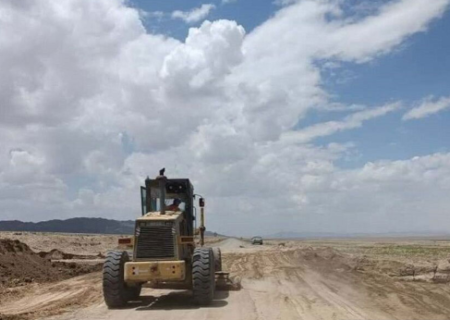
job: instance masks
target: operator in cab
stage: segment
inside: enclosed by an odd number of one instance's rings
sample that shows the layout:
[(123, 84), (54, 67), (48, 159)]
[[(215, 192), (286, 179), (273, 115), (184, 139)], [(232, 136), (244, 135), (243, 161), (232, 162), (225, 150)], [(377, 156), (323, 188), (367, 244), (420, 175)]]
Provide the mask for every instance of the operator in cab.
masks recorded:
[(180, 211), (179, 206), (181, 204), (181, 200), (177, 198), (174, 199), (172, 204), (166, 207), (166, 210), (169, 211)]

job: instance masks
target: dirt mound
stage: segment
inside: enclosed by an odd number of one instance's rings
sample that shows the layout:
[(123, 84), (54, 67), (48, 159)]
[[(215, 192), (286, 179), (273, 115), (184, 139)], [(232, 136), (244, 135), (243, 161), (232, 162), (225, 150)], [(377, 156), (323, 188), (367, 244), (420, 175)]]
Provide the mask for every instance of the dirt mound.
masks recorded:
[(330, 248), (312, 248), (292, 248), (274, 249), (253, 251), (237, 252), (230, 253), (226, 252), (223, 253), (224, 261), (224, 270), (230, 271), (232, 275), (241, 278), (254, 279), (252, 280), (262, 279), (275, 274), (289, 277), (293, 273), (303, 272), (302, 270), (309, 269), (324, 273), (339, 273), (346, 272), (351, 273), (354, 269), (354, 263), (351, 259)]
[(350, 259), (337, 251), (331, 248), (317, 248), (308, 247), (304, 248), (296, 249), (292, 250), (292, 249), (285, 250), (286, 255), (298, 262), (300, 261), (305, 264), (311, 265), (315, 268), (326, 269), (344, 269), (349, 271), (354, 269), (354, 262)]
[(421, 281), (442, 283), (446, 283), (450, 282), (450, 263), (444, 259), (440, 262), (435, 262), (425, 261), (419, 264), (410, 263), (403, 261), (399, 261), (384, 259), (373, 259), (363, 256), (363, 257), (355, 259), (357, 271), (379, 274), (406, 281)]
[(29, 232), (16, 233), (10, 232), (0, 232), (0, 239), (11, 239), (18, 240), (28, 245), (34, 252), (48, 252), (54, 248), (67, 254), (84, 255), (95, 256), (100, 253), (104, 255), (110, 250), (117, 247), (119, 236), (103, 235), (92, 235), (70, 234), (35, 233)]
[(49, 259), (43, 258), (29, 248), (28, 245), (17, 240), (5, 239), (0, 239), (0, 287), (9, 287), (22, 285), (28, 283), (37, 282), (37, 283), (58, 281), (78, 275), (100, 270), (101, 265), (80, 265), (75, 263), (53, 262)]
[(50, 252), (42, 251), (38, 253), (40, 257), (53, 260), (62, 260), (81, 259), (92, 259), (105, 258), (105, 257), (101, 252), (97, 255), (80, 255), (69, 253), (67, 253), (57, 249), (52, 249), (54, 250), (48, 251)]
[(228, 238), (224, 240), (213, 245), (216, 247), (219, 247), (226, 250), (237, 249), (245, 247), (250, 245), (250, 244), (241, 240), (234, 238)]
[(21, 242), (17, 240), (3, 239), (5, 240), (0, 240), (0, 254), (21, 253), (27, 253), (32, 252), (30, 248), (24, 243)]

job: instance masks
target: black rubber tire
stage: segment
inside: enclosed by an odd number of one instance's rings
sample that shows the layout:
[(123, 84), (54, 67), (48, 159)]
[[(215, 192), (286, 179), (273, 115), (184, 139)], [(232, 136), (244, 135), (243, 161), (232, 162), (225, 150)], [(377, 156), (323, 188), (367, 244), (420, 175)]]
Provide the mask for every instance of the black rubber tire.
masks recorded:
[(124, 268), (125, 262), (129, 261), (128, 253), (125, 251), (113, 251), (108, 253), (103, 266), (103, 293), (105, 302), (108, 308), (119, 308), (124, 306), (130, 300), (132, 300), (133, 291), (133, 287), (127, 287), (124, 278)]
[(215, 264), (215, 272), (223, 271), (222, 270), (222, 261), (221, 252), (220, 248), (216, 247), (211, 248), (213, 249)]
[(215, 267), (214, 254), (212, 248), (199, 247), (201, 248), (195, 248), (193, 256), (192, 276), (193, 286), (193, 294), (194, 302), (200, 305), (208, 305), (212, 303), (214, 297), (215, 285)]

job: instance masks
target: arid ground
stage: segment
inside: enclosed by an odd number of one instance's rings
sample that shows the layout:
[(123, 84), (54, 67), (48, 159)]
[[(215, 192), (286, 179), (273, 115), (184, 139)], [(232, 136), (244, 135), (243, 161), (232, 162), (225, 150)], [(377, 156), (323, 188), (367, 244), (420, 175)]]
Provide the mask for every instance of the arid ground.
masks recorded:
[(343, 319), (450, 319), (450, 239), (417, 238), (349, 239), (334, 239), (291, 241), (267, 240), (263, 246), (252, 246), (248, 241), (231, 238), (225, 239), (211, 238), (207, 241), (222, 248), (225, 270), (229, 271), (233, 280), (241, 283), (242, 289), (216, 292), (215, 302), (210, 307), (199, 307), (192, 304), (190, 293), (186, 291), (144, 288), (141, 299), (120, 310), (108, 310), (103, 302), (101, 283), (101, 264), (107, 251), (116, 247), (118, 236), (80, 235), (2, 232), (0, 236), (0, 319), (155, 319), (232, 319)]

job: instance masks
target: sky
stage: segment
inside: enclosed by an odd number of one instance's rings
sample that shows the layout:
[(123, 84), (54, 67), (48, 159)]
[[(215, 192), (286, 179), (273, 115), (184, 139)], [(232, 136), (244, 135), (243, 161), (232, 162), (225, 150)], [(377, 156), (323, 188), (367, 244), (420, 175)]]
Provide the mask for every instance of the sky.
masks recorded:
[(168, 178), (190, 178), (199, 194), (206, 198), (207, 229), (230, 235), (263, 235), (281, 232), (383, 233), (390, 232), (450, 232), (450, 60), (450, 0), (269, 0), (218, 0), (214, 1), (72, 0), (65, 1), (1, 0), (0, 8), (0, 220), (40, 221), (84, 216), (128, 220), (140, 215), (140, 188), (146, 176), (156, 176), (160, 168), (165, 167)]

